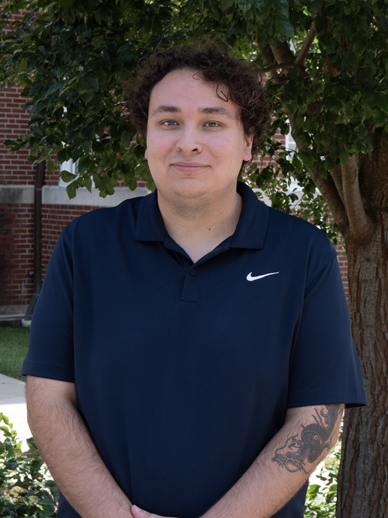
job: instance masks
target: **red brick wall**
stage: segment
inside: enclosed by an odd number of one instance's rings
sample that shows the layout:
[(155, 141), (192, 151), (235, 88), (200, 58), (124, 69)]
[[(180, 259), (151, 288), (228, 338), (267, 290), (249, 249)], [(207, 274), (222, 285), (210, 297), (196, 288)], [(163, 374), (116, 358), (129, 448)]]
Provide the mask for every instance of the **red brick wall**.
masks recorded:
[(27, 102), (26, 98), (19, 97), (22, 88), (17, 87), (10, 89), (6, 89), (0, 92), (0, 185), (12, 184), (17, 185), (34, 184), (34, 168), (32, 163), (27, 160), (29, 154), (29, 150), (21, 150), (13, 154), (9, 154), (10, 147), (5, 147), (3, 144), (4, 140), (20, 138), (28, 131), (28, 126), (29, 114), (21, 108)]
[[(22, 150), (9, 155), (10, 148), (3, 145), (4, 140), (20, 138), (28, 131), (28, 126), (29, 116), (28, 111), (21, 109), (28, 100), (26, 97), (19, 97), (23, 87), (13, 87), (10, 89), (6, 88), (4, 91), (0, 91), (0, 185), (20, 185), (33, 184), (35, 168), (31, 162), (27, 161), (29, 150)], [(23, 13), (13, 15), (8, 19), (8, 24), (4, 29), (5, 33), (9, 32), (12, 28), (13, 21), (23, 19)]]
[(4, 305), (17, 305), (28, 304), (33, 294), (33, 279), (28, 275), (33, 269), (33, 205), (19, 204), (8, 205), (0, 204), (0, 306)]

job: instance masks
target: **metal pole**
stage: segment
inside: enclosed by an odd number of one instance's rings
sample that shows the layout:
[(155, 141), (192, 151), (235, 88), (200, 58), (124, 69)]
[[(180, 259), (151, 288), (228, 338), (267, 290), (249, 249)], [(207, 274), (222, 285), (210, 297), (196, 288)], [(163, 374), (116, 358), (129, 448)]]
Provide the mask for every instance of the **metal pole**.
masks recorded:
[(45, 161), (37, 164), (36, 171), (34, 193), (34, 292), (25, 314), (22, 324), (26, 326), (30, 325), (31, 319), (42, 285), (42, 190), (45, 174)]

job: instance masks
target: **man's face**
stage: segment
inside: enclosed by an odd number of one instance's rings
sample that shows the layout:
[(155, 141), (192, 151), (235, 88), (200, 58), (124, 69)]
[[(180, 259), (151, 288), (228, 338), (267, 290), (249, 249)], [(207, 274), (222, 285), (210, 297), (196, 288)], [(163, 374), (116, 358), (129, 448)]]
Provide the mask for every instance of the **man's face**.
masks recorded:
[[(193, 199), (210, 198), (236, 190), (236, 181), (243, 160), (248, 161), (251, 157), (252, 139), (244, 135), (243, 127), (240, 120), (239, 109), (232, 101), (225, 102), (216, 95), (216, 84), (204, 81), (198, 72), (192, 70), (184, 69), (170, 72), (152, 90), (150, 101), (147, 132), (147, 148), (145, 156), (159, 193), (167, 199)], [(221, 85), (218, 89), (227, 94), (227, 89)]]

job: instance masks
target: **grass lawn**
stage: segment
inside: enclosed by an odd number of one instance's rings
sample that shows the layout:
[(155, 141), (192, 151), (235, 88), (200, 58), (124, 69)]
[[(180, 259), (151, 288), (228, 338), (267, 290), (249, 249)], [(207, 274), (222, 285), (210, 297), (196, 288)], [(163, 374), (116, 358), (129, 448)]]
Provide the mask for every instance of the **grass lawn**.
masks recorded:
[(30, 328), (22, 328), (0, 327), (0, 373), (25, 381), (25, 377), (20, 374), (23, 361), (27, 353)]

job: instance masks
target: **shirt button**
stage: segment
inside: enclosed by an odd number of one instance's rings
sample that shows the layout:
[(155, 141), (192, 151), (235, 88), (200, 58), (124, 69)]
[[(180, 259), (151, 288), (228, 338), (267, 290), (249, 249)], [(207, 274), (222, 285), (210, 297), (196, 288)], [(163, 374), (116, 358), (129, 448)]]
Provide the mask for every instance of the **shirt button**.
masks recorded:
[(189, 271), (190, 275), (194, 276), (195, 274), (196, 276), (196, 269), (194, 268)]

